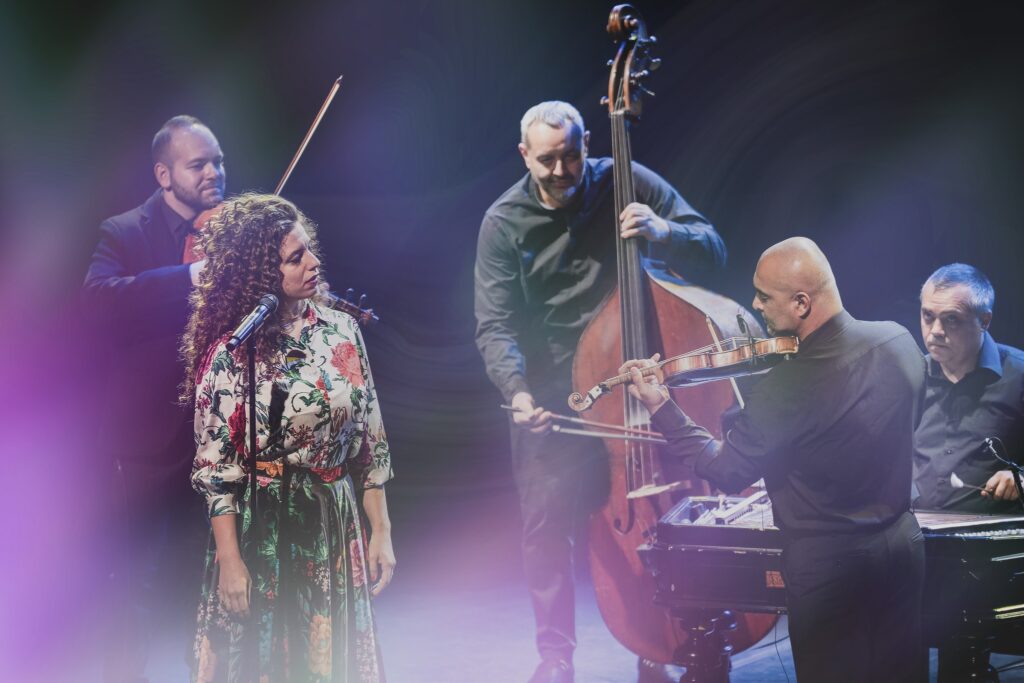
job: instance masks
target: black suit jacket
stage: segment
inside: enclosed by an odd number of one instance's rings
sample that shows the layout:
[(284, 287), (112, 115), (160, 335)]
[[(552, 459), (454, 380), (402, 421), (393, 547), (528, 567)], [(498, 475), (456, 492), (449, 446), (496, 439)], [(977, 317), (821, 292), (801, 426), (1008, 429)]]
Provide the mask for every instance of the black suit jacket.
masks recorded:
[(85, 278), (83, 296), (93, 318), (99, 322), (102, 347), (96, 354), (97, 360), (106, 363), (99, 392), (104, 403), (103, 446), (111, 456), (123, 460), (147, 461), (169, 470), (187, 466), (192, 457), (191, 411), (177, 405), (178, 388), (185, 374), (178, 353), (179, 340), (188, 316), (188, 298), (191, 288), (188, 266), (181, 263), (183, 242), (169, 224), (160, 189), (141, 206), (102, 222), (98, 243)]

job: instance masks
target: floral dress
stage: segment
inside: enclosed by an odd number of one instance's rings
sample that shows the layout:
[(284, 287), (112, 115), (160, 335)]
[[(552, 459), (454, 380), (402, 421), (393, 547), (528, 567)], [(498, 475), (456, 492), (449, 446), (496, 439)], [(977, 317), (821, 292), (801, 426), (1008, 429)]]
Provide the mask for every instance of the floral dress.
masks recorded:
[(356, 502), (356, 490), (382, 486), (391, 476), (390, 455), (361, 335), (352, 317), (307, 301), (299, 338), (284, 337), (275, 361), (257, 364), (257, 501), (255, 519), (249, 506), (246, 355), (244, 347), (228, 353), (224, 339), (210, 349), (197, 377), (195, 428), (196, 452), (192, 474), (193, 487), (206, 497), (210, 516), (234, 514), (240, 525), (240, 548), (252, 579), (250, 618), (237, 617), (226, 612), (217, 597), (219, 570), (212, 535), (207, 555), (192, 662), (192, 681), (239, 683), (297, 682), (376, 683), (384, 681), (372, 610), (363, 530)]

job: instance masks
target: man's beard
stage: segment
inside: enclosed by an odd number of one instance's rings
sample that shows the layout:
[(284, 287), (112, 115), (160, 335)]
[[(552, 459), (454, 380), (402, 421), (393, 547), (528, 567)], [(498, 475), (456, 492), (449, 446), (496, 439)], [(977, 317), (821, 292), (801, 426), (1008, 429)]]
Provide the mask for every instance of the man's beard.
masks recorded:
[(566, 206), (574, 200), (580, 189), (582, 183), (576, 183), (567, 187), (559, 187), (552, 183), (545, 183), (544, 188), (549, 196), (562, 206)]
[(219, 204), (223, 201), (224, 191), (224, 185), (223, 181), (216, 185), (219, 191), (219, 195), (212, 199), (203, 199), (204, 191), (196, 190), (192, 190), (177, 183), (173, 177), (171, 179), (171, 192), (178, 200), (198, 213), (211, 208)]

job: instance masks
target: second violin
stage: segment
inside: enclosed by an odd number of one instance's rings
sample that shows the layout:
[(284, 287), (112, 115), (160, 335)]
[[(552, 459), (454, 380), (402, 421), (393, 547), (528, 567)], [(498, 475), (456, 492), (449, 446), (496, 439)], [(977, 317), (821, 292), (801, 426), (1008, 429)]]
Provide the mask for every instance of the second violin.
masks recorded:
[[(765, 372), (799, 350), (799, 338), (791, 336), (764, 338), (755, 338), (750, 334), (743, 316), (736, 316), (740, 327), (748, 335), (744, 337), (731, 337), (680, 355), (673, 356), (642, 370), (641, 375), (645, 377), (662, 373), (664, 384), (670, 387), (679, 387), (732, 378)], [(596, 400), (608, 393), (616, 386), (631, 382), (629, 374), (620, 374), (600, 382), (584, 394), (575, 391), (568, 398), (569, 407), (578, 412), (589, 410)]]

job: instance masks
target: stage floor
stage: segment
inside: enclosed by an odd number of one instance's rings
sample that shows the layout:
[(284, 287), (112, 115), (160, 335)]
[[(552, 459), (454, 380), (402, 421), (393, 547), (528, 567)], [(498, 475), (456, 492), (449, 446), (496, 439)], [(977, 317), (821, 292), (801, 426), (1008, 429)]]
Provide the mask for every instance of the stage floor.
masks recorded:
[[(525, 591), (521, 586), (511, 585), (498, 588), (436, 591), (427, 586), (400, 583), (378, 600), (377, 613), (388, 681), (392, 683), (526, 683), (537, 661), (532, 638), (532, 617)], [(590, 585), (584, 584), (578, 588), (578, 648), (575, 663), (578, 683), (626, 683), (635, 680), (636, 658), (610, 635), (601, 619)], [(775, 630), (755, 646), (733, 657), (732, 683), (792, 683), (796, 681), (785, 619), (781, 618)], [(187, 669), (182, 658), (185, 641), (167, 635), (156, 645), (148, 674), (150, 683), (179, 683), (187, 679)], [(1003, 683), (1024, 682), (1024, 667), (1001, 673)], [(1022, 660), (1016, 657), (995, 655), (992, 663), (1000, 668)], [(935, 681), (935, 653), (932, 649), (931, 681)]]

